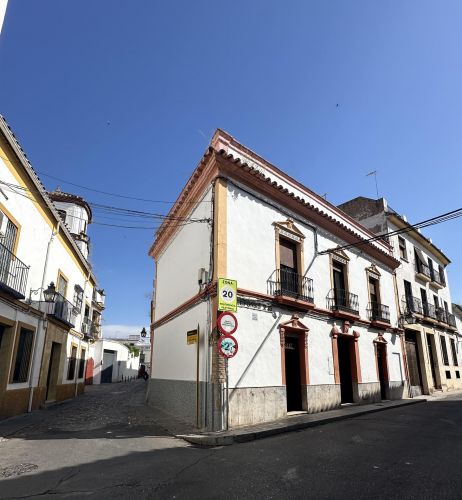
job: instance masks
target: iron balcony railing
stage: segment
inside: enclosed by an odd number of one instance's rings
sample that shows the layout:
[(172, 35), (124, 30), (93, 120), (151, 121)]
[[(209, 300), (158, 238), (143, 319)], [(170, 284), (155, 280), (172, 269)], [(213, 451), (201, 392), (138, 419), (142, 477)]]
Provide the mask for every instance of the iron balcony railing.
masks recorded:
[(343, 311), (351, 313), (359, 316), (359, 303), (358, 296), (352, 293), (348, 292), (344, 290), (334, 288), (330, 290), (327, 299), (327, 307), (332, 310), (339, 311)]
[(431, 274), (429, 266), (423, 263), (419, 260), (415, 260), (415, 272), (419, 274), (423, 275), (430, 279), (431, 279)]
[(445, 323), (449, 323), (448, 322), (447, 314), (444, 308), (442, 308), (438, 307), (437, 309), (436, 307), (436, 319), (441, 322)]
[(49, 316), (62, 322), (71, 327), (75, 327), (76, 314), (74, 304), (64, 298), (61, 294), (57, 294), (56, 302), (42, 302), (44, 305), (45, 311)]
[(441, 274), (440, 273), (439, 269), (431, 269), (430, 271), (431, 277), (431, 281), (434, 283), (436, 283), (444, 287), (445, 285), (445, 280), (443, 275)]
[(456, 327), (456, 322), (455, 315), (450, 313), (448, 313), (447, 316), (447, 322), (450, 326), (455, 327)]
[(411, 296), (404, 296), (402, 301), (403, 305), (403, 310), (404, 310), (406, 314), (410, 314), (414, 313), (423, 314), (422, 302), (419, 298)]
[(270, 295), (277, 296), (287, 296), (312, 303), (314, 302), (313, 280), (287, 269), (278, 269), (273, 272), (271, 277), (268, 281), (268, 291)]
[(6, 247), (0, 243), (0, 289), (4, 290), (12, 295), (16, 298), (24, 299), (29, 267), (19, 259)]
[(369, 302), (367, 312), (368, 310), (368, 316), (371, 321), (380, 321), (390, 323), (390, 308), (386, 305), (375, 302)]

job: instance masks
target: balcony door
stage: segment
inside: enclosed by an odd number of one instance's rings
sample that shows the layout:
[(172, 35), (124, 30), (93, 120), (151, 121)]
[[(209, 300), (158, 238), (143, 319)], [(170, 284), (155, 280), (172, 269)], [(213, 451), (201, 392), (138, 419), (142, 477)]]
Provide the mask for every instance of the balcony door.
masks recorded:
[(299, 274), (297, 252), (297, 243), (281, 238), (279, 239), (280, 262), (280, 277), (281, 291), (283, 295), (288, 295), (293, 296), (299, 294)]
[(429, 310), (428, 303), (427, 294), (425, 289), (421, 288), (420, 290), (421, 294), (422, 305), (423, 309), (423, 313), (425, 316), (429, 316)]
[(369, 291), (369, 298), (371, 305), (371, 311), (372, 319), (380, 318), (379, 303), (380, 303), (379, 290), (379, 281), (373, 277), (369, 277), (368, 283)]
[(333, 265), (333, 281), (334, 293), (335, 305), (338, 307), (346, 307), (346, 294), (345, 265), (334, 260)]
[[(8, 285), (10, 281), (9, 279), (10, 271), (10, 265), (12, 261), (13, 257), (13, 253), (17, 236), (18, 228), (8, 219), (4, 236), (1, 240), (2, 246), (0, 246), (0, 281)], [(0, 217), (0, 222), (5, 215), (1, 214)]]

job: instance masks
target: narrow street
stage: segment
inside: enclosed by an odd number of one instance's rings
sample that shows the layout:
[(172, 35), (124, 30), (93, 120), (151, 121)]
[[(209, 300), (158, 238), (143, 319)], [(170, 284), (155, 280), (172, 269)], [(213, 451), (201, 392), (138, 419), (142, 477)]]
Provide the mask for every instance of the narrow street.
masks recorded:
[(248, 443), (221, 448), (203, 449), (193, 447), (171, 436), (153, 419), (151, 410), (143, 405), (145, 385), (143, 380), (130, 383), (107, 385), (92, 388), (82, 397), (46, 410), (0, 423), (0, 436), (14, 425), (18, 430), (0, 441), (0, 498), (146, 498), (440, 498), (462, 498), (462, 478), (459, 461), (462, 454), (462, 395), (453, 395), (427, 403), (395, 409)]

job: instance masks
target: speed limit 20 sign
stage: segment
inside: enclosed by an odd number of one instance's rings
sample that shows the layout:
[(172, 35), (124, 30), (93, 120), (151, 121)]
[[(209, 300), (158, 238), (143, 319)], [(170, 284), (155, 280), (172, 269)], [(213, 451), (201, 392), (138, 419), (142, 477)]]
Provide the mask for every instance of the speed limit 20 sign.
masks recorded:
[(237, 282), (238, 281), (224, 278), (219, 278), (218, 283), (218, 311), (224, 311), (237, 312)]

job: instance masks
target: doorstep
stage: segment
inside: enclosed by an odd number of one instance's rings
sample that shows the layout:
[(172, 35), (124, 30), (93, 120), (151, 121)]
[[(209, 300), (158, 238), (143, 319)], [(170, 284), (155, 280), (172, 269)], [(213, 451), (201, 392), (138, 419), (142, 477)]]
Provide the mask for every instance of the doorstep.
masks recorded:
[(313, 414), (302, 413), (304, 414), (291, 415), (286, 418), (280, 420), (232, 429), (227, 431), (205, 432), (201, 433), (181, 434), (175, 436), (181, 438), (193, 444), (204, 447), (219, 446), (223, 446), (250, 441), (287, 432), (296, 431), (337, 421), (356, 417), (385, 410), (426, 402), (426, 399), (408, 399), (388, 401), (383, 401), (378, 403), (363, 405), (355, 405), (343, 407), (339, 409)]

